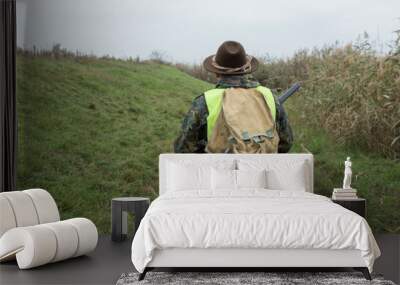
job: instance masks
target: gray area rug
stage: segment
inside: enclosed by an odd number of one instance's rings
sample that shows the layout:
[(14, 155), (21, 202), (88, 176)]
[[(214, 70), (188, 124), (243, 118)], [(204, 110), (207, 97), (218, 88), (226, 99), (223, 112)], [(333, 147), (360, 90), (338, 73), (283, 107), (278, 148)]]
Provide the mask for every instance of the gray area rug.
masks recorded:
[(211, 284), (216, 285), (220, 284), (225, 285), (253, 284), (282, 285), (313, 284), (342, 285), (353, 284), (396, 285), (392, 281), (384, 280), (380, 275), (372, 275), (373, 281), (366, 280), (360, 272), (321, 272), (317, 273), (307, 272), (220, 272), (148, 272), (144, 280), (138, 281), (138, 273), (134, 273), (122, 274), (116, 285), (132, 285), (141, 284), (139, 285), (154, 284), (160, 285), (167, 284), (175, 285), (192, 284)]

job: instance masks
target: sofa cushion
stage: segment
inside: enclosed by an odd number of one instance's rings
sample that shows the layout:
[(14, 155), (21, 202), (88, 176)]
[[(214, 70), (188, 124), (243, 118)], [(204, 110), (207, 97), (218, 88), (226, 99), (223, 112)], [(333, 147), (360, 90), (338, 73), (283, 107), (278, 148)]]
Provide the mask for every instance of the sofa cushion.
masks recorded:
[(4, 234), (0, 239), (0, 261), (12, 259), (16, 257), (17, 262), (20, 269), (26, 269), (31, 268), (85, 254), (95, 249), (98, 239), (98, 235), (96, 227), (90, 220), (82, 218), (75, 218), (73, 219), (51, 223), (25, 227), (19, 227), (11, 229)]
[(30, 226), (39, 224), (39, 221), (35, 206), (30, 196), (22, 191), (12, 191), (8, 192), (4, 192), (0, 194), (2, 196), (7, 199), (12, 208), (17, 228), (18, 227)]
[(35, 207), (36, 212), (38, 216), (38, 220), (39, 224), (55, 222), (60, 220), (60, 218), (57, 206), (53, 198), (50, 193), (45, 190), (41, 189), (30, 189), (22, 191), (22, 192), (30, 196), (31, 200), (32, 200)]
[(31, 226), (34, 225), (59, 221), (60, 218), (57, 206), (51, 195), (46, 190), (40, 189), (28, 189), (30, 190), (4, 192), (0, 193), (0, 213), (2, 218), (0, 220), (0, 237), (8, 230), (15, 227)]
[(0, 237), (6, 232), (11, 229), (17, 227), (16, 222), (12, 207), (10, 203), (6, 197), (0, 194)]

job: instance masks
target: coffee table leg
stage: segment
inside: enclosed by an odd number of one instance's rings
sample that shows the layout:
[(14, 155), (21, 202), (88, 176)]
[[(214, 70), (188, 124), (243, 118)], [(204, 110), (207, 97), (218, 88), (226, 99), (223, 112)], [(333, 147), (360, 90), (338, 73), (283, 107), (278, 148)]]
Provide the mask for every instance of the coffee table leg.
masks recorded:
[(128, 214), (126, 211), (122, 211), (122, 234), (121, 236), (122, 240), (125, 240), (127, 236), (128, 230), (127, 218)]
[(111, 209), (112, 207), (112, 241), (122, 241), (122, 211), (121, 204), (112, 202)]

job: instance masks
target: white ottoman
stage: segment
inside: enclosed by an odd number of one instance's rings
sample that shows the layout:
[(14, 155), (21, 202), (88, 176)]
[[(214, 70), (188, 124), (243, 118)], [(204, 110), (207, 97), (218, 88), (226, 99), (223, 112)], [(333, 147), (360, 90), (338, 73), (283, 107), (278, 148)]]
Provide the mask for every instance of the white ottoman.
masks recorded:
[(0, 261), (8, 260), (16, 258), (18, 265), (20, 269), (27, 269), (45, 264), (83, 255), (95, 249), (98, 239), (98, 233), (96, 227), (90, 220), (83, 218), (77, 218), (61, 221), (59, 221), (59, 215), (57, 207), (54, 200), (48, 192), (42, 189), (31, 189), (31, 190), (0, 193)]

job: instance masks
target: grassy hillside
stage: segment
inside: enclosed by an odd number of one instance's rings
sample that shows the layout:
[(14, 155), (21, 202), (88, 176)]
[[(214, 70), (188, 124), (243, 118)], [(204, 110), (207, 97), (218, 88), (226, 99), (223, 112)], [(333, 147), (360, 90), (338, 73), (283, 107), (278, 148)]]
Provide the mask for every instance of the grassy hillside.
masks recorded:
[[(17, 59), (18, 77), (19, 150), (18, 159), (18, 188), (42, 187), (49, 190), (57, 201), (63, 219), (82, 215), (93, 220), (101, 232), (108, 232), (110, 228), (110, 201), (112, 197), (141, 195), (155, 198), (158, 192), (157, 159), (159, 153), (171, 151), (173, 142), (178, 132), (182, 118), (194, 97), (210, 87), (208, 83), (195, 79), (171, 66), (148, 63), (138, 63), (108, 59), (73, 58), (69, 57), (56, 59), (49, 56), (34, 57), (20, 54)], [(353, 157), (356, 180), (354, 184), (368, 201), (368, 220), (375, 231), (400, 232), (400, 165), (390, 160), (336, 144), (323, 130), (307, 127), (304, 123), (298, 107), (292, 104), (288, 106), (296, 137), (296, 143), (292, 152), (310, 151), (316, 155), (316, 192), (329, 196), (333, 187), (341, 185), (343, 167), (341, 163), (349, 153)]]
[(88, 217), (93, 220), (102, 232), (110, 231), (110, 202), (112, 197), (138, 195), (156, 197), (158, 186), (157, 170), (159, 153), (172, 151), (172, 143), (178, 132), (182, 116), (186, 113), (191, 100), (209, 87), (207, 83), (193, 78), (169, 66), (154, 64), (137, 64), (115, 60), (67, 59), (53, 59), (49, 57), (39, 57), (19, 56), (17, 62), (18, 78), (19, 151), (18, 158), (18, 188), (41, 187), (49, 190), (57, 200), (63, 219), (78, 216)]

